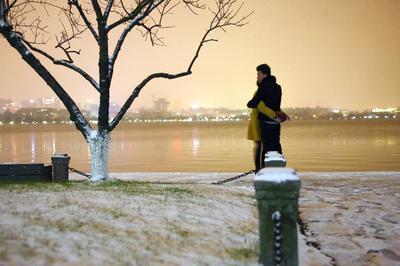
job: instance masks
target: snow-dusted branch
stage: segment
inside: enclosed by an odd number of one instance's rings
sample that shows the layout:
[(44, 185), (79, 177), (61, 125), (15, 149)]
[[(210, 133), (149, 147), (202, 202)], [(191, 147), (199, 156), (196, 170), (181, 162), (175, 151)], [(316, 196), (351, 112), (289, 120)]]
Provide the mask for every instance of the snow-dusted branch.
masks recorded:
[(142, 19), (143, 19), (161, 4), (164, 1), (159, 1), (155, 3), (151, 5), (151, 4), (147, 6), (145, 11), (139, 16), (135, 17), (135, 19), (132, 19), (126, 27), (120, 36), (118, 40), (111, 58), (110, 59), (110, 66), (109, 64), (110, 69), (109, 70), (111, 74), (112, 75), (115, 63), (119, 54), (123, 44), (127, 36), (132, 29), (139, 24)]
[(114, 4), (114, 0), (109, 0), (104, 12), (104, 18), (107, 22), (107, 20), (109, 16), (111, 11)]
[(152, 80), (156, 78), (159, 78), (174, 79), (186, 76), (191, 74), (193, 72), (189, 71), (185, 71), (177, 74), (159, 73), (155, 73), (149, 76), (145, 79), (138, 85), (135, 88), (132, 93), (121, 108), (117, 115), (114, 118), (110, 124), (110, 130), (113, 130), (118, 124), (130, 107), (133, 102), (138, 96), (141, 90)]
[(78, 73), (83, 77), (100, 93), (100, 89), (98, 83), (87, 73), (82, 69), (77, 66), (71, 62), (64, 60), (62, 60), (56, 59), (46, 52), (34, 46), (30, 43), (21, 38), (22, 41), (33, 51), (38, 53), (42, 55), (51, 61), (56, 65), (61, 65), (70, 69)]
[[(127, 22), (131, 22), (128, 24), (133, 24), (132, 28), (142, 19), (148, 15), (154, 8), (151, 7), (157, 6), (166, 0), (141, 0), (143, 1), (139, 1), (137, 6), (130, 12), (126, 15), (121, 17), (120, 19), (113, 23), (108, 26), (107, 27), (107, 31), (110, 31), (118, 26)], [(124, 7), (125, 12), (128, 11)]]
[(2, 15), (4, 9), (1, 8), (5, 6), (5, 0), (0, 0), (0, 32), (6, 39), (11, 46), (21, 55), (23, 60), (32, 67), (32, 68), (51, 88), (62, 102), (69, 112), (71, 116), (71, 120), (74, 121), (76, 128), (86, 137), (91, 130), (91, 126), (85, 118), (74, 101), (63, 88), (59, 83), (51, 74), (30, 51), (23, 41), (22, 38), (11, 30), (12, 28)]
[[(97, 33), (90, 22), (78, 0), (69, 0), (68, 4), (71, 5), (75, 6), (76, 10), (77, 9), (85, 24), (90, 31), (97, 42), (99, 41), (99, 38)], [(114, 1), (109, 1), (112, 2)]]

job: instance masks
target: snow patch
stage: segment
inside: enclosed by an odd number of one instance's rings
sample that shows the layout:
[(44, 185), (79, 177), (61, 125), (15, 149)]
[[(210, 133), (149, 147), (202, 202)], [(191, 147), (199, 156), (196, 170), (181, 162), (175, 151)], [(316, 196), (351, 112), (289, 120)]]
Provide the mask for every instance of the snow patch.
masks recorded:
[(288, 181), (295, 181), (299, 180), (299, 178), (296, 173), (294, 169), (290, 168), (284, 168), (273, 167), (269, 168), (265, 168), (259, 171), (255, 177), (254, 181), (264, 181), (269, 182), (280, 183)]
[(272, 217), (272, 220), (276, 221), (274, 220), (280, 220), (281, 218), (281, 213), (279, 211), (275, 211), (272, 215), (271, 219)]
[(98, 131), (96, 130), (90, 130), (89, 134), (88, 138), (89, 136), (89, 139), (93, 140), (97, 139), (98, 133)]
[(53, 154), (52, 157), (59, 158), (69, 157), (68, 156), (68, 154)]
[(278, 152), (274, 151), (269, 151), (271, 152), (267, 152), (265, 158), (264, 162), (277, 161), (284, 161), (284, 162), (286, 161), (283, 155)]

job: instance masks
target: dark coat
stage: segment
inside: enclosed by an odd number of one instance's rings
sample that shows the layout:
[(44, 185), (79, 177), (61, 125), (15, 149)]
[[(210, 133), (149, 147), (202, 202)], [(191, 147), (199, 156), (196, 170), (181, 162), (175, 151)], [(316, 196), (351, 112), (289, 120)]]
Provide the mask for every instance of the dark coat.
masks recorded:
[[(281, 107), (281, 101), (282, 93), (280, 85), (276, 83), (276, 78), (273, 76), (268, 76), (262, 80), (262, 82), (258, 85), (258, 89), (256, 93), (251, 100), (247, 103), (247, 107), (252, 108), (257, 108), (258, 102), (263, 101), (266, 106), (270, 108), (275, 112), (280, 111)], [(260, 112), (258, 115), (259, 120), (264, 121), (273, 121), (272, 119)]]

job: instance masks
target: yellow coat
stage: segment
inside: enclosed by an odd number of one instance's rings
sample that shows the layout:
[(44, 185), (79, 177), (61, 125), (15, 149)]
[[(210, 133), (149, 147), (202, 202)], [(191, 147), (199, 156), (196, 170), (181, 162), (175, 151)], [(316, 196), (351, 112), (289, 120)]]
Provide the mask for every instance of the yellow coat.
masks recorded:
[(260, 123), (258, 117), (258, 113), (261, 112), (266, 115), (272, 119), (276, 119), (276, 113), (271, 109), (265, 105), (263, 101), (260, 101), (256, 108), (252, 109), (251, 113), (250, 114), (250, 118), (248, 128), (247, 139), (254, 141), (261, 141), (261, 134)]

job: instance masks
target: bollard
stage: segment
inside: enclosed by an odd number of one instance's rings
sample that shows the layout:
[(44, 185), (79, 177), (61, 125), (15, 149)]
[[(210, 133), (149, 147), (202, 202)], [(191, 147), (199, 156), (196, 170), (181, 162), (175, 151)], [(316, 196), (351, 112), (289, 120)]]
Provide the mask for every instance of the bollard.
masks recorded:
[(53, 182), (64, 182), (68, 181), (69, 167), (70, 156), (66, 154), (54, 154), (51, 158), (53, 166), (52, 179)]
[(286, 165), (286, 161), (283, 155), (278, 152), (274, 151), (271, 151), (266, 153), (264, 161), (265, 165), (265, 167), (285, 167)]
[(298, 202), (300, 186), (300, 180), (296, 174), (295, 170), (288, 168), (271, 167), (260, 170), (257, 174), (254, 182), (259, 213), (260, 249), (259, 263), (270, 266), (274, 265), (297, 266), (298, 262), (297, 220), (298, 208)]

